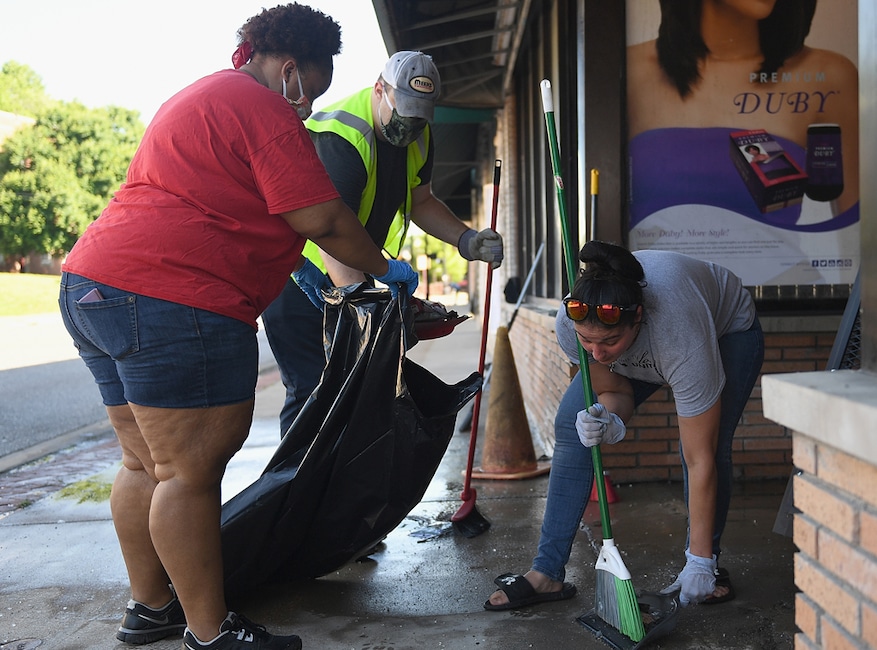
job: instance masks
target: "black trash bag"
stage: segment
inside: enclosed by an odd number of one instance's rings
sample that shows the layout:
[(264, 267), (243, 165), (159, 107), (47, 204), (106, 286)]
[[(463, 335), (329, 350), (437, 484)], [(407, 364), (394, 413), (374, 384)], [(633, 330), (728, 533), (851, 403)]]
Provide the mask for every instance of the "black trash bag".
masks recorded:
[(456, 414), (478, 391), (483, 380), (478, 372), (451, 386), (405, 357), (406, 341), (411, 329), (402, 314), (410, 313), (388, 291), (373, 289), (363, 284), (337, 289), (328, 298), (323, 332), (328, 358), (321, 380), (282, 440), (260, 478), (222, 506), (221, 527), (226, 594), (232, 598), (255, 586), (326, 575), (371, 549), (393, 530), (421, 500), (453, 436)]

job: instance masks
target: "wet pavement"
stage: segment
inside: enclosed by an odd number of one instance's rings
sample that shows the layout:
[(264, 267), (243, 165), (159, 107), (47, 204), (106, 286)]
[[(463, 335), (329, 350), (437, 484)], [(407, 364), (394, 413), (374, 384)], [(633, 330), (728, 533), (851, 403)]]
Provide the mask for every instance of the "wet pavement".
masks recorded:
[[(485, 533), (468, 539), (453, 529), (448, 520), (459, 507), (469, 441), (469, 428), (456, 433), (422, 501), (370, 556), (321, 578), (262, 589), (232, 606), (274, 632), (300, 634), (306, 648), (366, 650), (435, 649), (597, 649), (611, 647), (575, 620), (594, 607), (596, 581), (594, 566), (601, 542), (598, 504), (590, 502), (568, 568), (567, 580), (578, 585), (579, 594), (570, 600), (503, 612), (486, 612), (482, 606), (498, 574), (526, 571), (535, 551), (547, 487), (548, 475), (522, 480), (475, 480), (477, 510), (493, 524)], [(0, 650), (43, 648), (97, 650), (129, 647), (113, 639), (129, 591), (106, 500), (78, 502), (77, 498), (58, 498), (61, 487), (88, 478), (94, 484), (109, 483), (118, 466), (118, 451), (109, 431), (96, 429), (76, 446), (0, 475), (0, 503), (12, 503), (0, 517)], [(682, 608), (673, 631), (647, 647), (674, 649), (782, 650), (794, 648), (793, 541), (771, 531), (785, 486), (784, 481), (737, 485), (724, 542), (723, 566), (729, 570), (738, 598), (725, 604)], [(655, 591), (670, 583), (680, 567), (685, 536), (685, 512), (678, 483), (615, 485), (618, 501), (610, 506), (614, 535), (637, 590)], [(277, 417), (284, 393), (276, 370), (266, 366), (262, 375), (251, 436), (230, 464), (223, 485), (223, 500), (231, 497), (257, 477), (275, 449), (279, 435)], [(408, 355), (448, 383), (456, 383), (478, 368), (479, 324), (470, 318), (446, 338), (420, 342)], [(144, 647), (160, 650), (180, 648), (180, 638), (169, 638)], [(489, 401), (485, 393), (480, 414), (483, 423)], [(460, 412), (460, 423), (468, 416), (469, 406)]]

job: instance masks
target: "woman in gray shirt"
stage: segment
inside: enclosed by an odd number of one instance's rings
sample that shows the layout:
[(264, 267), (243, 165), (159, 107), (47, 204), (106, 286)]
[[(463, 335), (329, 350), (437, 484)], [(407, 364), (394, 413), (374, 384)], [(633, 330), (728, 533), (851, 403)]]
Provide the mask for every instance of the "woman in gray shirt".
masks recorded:
[(668, 384), (673, 393), (678, 417), (685, 498), (689, 513), (689, 532), (685, 550), (686, 563), (676, 582), (665, 591), (678, 591), (683, 606), (691, 602), (719, 603), (733, 598), (726, 570), (716, 567), (731, 495), (733, 435), (761, 368), (765, 344), (752, 299), (739, 278), (723, 267), (669, 251), (629, 251), (616, 245), (595, 241), (585, 244), (579, 256), (585, 264), (555, 321), (558, 343), (573, 363), (579, 364), (577, 337), (588, 357), (594, 404), (586, 410), (581, 378), (578, 372), (561, 400), (555, 420), (555, 446), (546, 507), (536, 559), (527, 575), (506, 574), (495, 581), (500, 587), (485, 604), (485, 609), (499, 610), (572, 597), (576, 587), (564, 582), (566, 562), (594, 480), (590, 446), (622, 440), (634, 409), (660, 387)]

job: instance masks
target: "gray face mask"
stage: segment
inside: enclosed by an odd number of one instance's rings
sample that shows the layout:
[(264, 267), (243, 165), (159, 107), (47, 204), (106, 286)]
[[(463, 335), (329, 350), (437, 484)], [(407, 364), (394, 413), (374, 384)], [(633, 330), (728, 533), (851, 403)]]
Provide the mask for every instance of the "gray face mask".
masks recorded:
[(406, 147), (416, 140), (426, 127), (427, 120), (421, 118), (405, 117), (400, 116), (394, 107), (390, 103), (385, 89), (383, 96), (387, 104), (392, 110), (392, 114), (389, 120), (385, 125), (382, 121), (380, 127), (381, 131), (384, 136), (391, 145), (399, 147)]

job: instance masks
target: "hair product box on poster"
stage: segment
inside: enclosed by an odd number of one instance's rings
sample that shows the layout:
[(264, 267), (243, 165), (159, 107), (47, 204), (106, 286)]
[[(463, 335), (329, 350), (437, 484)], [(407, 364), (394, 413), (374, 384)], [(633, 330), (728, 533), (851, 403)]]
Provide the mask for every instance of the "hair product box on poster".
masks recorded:
[(759, 209), (763, 213), (801, 203), (807, 186), (808, 176), (774, 139), (763, 129), (732, 132), (730, 136), (730, 155), (745, 184)]

